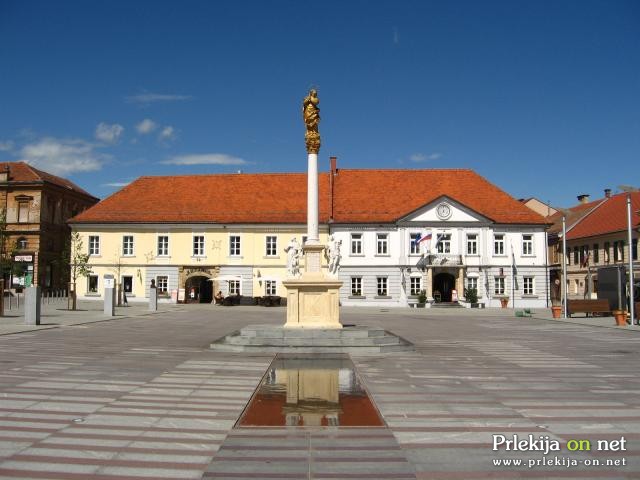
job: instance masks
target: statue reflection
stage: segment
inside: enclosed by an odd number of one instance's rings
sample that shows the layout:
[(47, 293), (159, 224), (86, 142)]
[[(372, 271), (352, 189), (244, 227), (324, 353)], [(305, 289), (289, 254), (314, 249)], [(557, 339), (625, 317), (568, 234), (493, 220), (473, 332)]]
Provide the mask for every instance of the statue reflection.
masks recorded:
[(318, 359), (304, 358), (284, 358), (279, 356), (271, 365), (261, 384), (239, 422), (239, 426), (288, 426), (292, 427), (309, 426), (380, 426), (384, 425), (378, 413), (361, 384), (349, 359), (340, 357)]

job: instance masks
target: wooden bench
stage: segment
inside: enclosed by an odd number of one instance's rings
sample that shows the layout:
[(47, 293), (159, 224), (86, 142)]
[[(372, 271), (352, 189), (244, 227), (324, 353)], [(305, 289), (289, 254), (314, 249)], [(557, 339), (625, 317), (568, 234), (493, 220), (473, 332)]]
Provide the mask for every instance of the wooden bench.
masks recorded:
[(606, 299), (586, 299), (582, 300), (578, 299), (576, 300), (569, 299), (567, 302), (567, 315), (570, 316), (575, 313), (585, 313), (585, 316), (589, 316), (589, 314), (600, 313), (610, 313), (611, 311), (608, 300)]

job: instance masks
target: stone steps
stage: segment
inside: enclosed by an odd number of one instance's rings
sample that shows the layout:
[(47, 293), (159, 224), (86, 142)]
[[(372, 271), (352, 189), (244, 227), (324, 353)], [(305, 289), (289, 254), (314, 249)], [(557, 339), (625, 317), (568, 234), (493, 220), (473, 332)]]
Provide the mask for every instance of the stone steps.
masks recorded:
[(213, 350), (231, 352), (306, 353), (343, 353), (369, 355), (402, 351), (414, 351), (413, 345), (407, 341), (381, 328), (362, 326), (350, 326), (340, 329), (299, 329), (285, 328), (281, 326), (259, 325), (251, 325), (218, 339), (210, 345)]

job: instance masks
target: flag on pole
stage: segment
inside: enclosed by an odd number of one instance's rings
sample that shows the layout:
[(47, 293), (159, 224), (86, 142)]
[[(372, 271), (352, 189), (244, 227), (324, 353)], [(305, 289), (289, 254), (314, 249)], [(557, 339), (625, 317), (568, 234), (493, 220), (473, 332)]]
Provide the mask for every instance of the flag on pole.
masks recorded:
[(519, 289), (517, 279), (517, 270), (514, 251), (513, 244), (511, 244), (512, 256), (512, 263), (511, 268), (512, 266), (512, 273), (514, 285), (514, 289), (517, 290)]
[(419, 246), (422, 242), (426, 241), (431, 240), (432, 236), (432, 234), (430, 233), (424, 233), (419, 236), (419, 237), (415, 239), (414, 243)]

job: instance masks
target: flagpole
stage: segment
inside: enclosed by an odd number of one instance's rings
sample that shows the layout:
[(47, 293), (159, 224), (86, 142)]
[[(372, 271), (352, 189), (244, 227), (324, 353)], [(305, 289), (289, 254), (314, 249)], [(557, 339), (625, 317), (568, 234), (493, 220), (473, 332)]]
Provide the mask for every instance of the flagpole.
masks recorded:
[(513, 244), (511, 241), (512, 259), (511, 271), (512, 299), (512, 307), (515, 311), (516, 306), (515, 303), (515, 256), (514, 251)]
[(567, 261), (566, 256), (566, 218), (564, 215), (562, 218), (562, 246), (563, 250), (562, 261), (562, 272), (563, 272), (562, 276), (561, 293), (563, 305), (563, 318), (566, 319), (567, 317), (567, 278), (566, 265)]
[(634, 296), (634, 286), (633, 263), (633, 254), (632, 250), (633, 244), (631, 214), (631, 196), (628, 192), (627, 197), (627, 217), (628, 239), (628, 244), (629, 280), (629, 294), (630, 304), (629, 308), (630, 314), (630, 321), (631, 325), (634, 325), (634, 315), (635, 311)]

